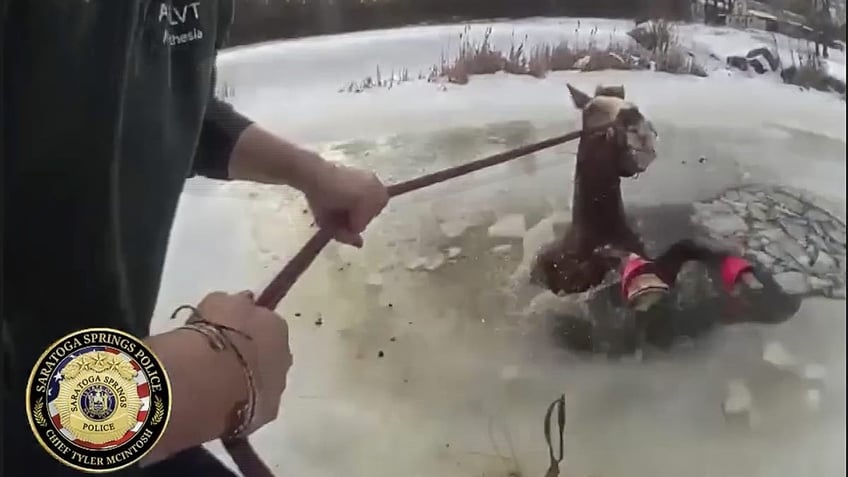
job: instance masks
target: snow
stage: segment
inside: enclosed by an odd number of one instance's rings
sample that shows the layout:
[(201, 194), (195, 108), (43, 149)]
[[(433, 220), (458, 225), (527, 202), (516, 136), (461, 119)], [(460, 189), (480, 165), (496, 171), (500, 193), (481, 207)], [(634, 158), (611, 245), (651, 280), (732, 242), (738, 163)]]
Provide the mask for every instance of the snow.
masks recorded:
[(766, 12), (761, 12), (763, 11), (749, 9), (747, 12), (750, 15), (761, 18), (769, 20), (777, 20), (777, 17), (773, 15)]
[[(576, 117), (567, 94), (563, 93), (562, 85), (567, 79), (591, 91), (599, 80), (618, 83), (627, 78), (627, 94), (639, 95), (642, 108), (652, 108), (661, 97), (648, 93), (662, 88), (669, 97), (688, 94), (696, 84), (699, 94), (683, 102), (660, 101), (662, 110), (651, 112), (696, 126), (714, 123), (714, 118), (688, 114), (688, 109), (723, 114), (728, 125), (760, 127), (755, 122), (772, 117), (759, 111), (781, 96), (781, 113), (799, 118), (798, 109), (828, 109), (822, 105), (833, 100), (815, 92), (805, 96), (784, 94), (794, 87), (781, 84), (777, 75), (753, 78), (757, 84), (739, 83), (737, 77), (751, 74), (726, 70), (726, 56), (743, 55), (757, 47), (773, 47), (776, 38), (782, 60), (791, 59), (795, 50), (808, 51), (809, 44), (779, 34), (682, 24), (678, 30), (679, 41), (710, 67), (711, 78), (681, 77), (664, 80), (661, 86), (650, 72), (555, 73), (546, 81), (503, 74), (472, 78), (474, 88), (449, 85), (446, 90), (422, 81), (404, 84), (387, 91), (369, 91), (360, 94), (336, 93), (345, 84), (375, 75), (377, 66), (384, 75), (407, 67), (412, 75), (430, 70), (444, 50), (455, 51), (462, 25), (437, 25), (309, 38), (235, 49), (219, 55), (220, 82), (237, 86), (234, 100), (244, 112), (295, 139), (308, 142), (325, 142), (337, 138), (372, 137), (386, 130), (397, 132), (466, 125), (472, 109), (492, 121), (535, 119), (540, 115)], [(584, 44), (591, 38), (600, 45), (612, 41), (630, 41), (625, 33), (636, 25), (629, 21), (600, 19), (532, 19), (513, 22), (472, 23), (469, 36), (480, 39), (488, 27), (492, 28), (491, 42), (502, 49), (526, 37), (531, 44), (565, 40)], [(833, 124), (821, 133), (844, 138), (844, 117), (836, 112), (820, 122)], [(844, 78), (845, 54), (835, 49), (829, 62), (838, 75), (840, 67)], [(719, 105), (737, 105), (732, 112), (716, 110)], [(786, 125), (805, 130), (803, 121), (793, 121)], [(500, 94), (505, 89), (522, 91), (514, 95)], [(450, 94), (461, 87), (462, 95)], [(719, 104), (715, 100), (719, 95), (725, 99)], [(255, 64), (264, 65), (256, 72)]]
[[(574, 143), (396, 199), (367, 232), (363, 250), (330, 244), (277, 310), (288, 319), (295, 360), (278, 420), (252, 436), (258, 451), (280, 475), (372, 477), (502, 475), (518, 466), (524, 475), (542, 475), (548, 462), (540, 423), (546, 405), (564, 391), (567, 403), (567, 475), (746, 476), (845, 475), (845, 306), (841, 301), (807, 299), (795, 319), (774, 327), (730, 326), (665, 356), (647, 352), (643, 363), (579, 358), (554, 346), (521, 310), (526, 291), (509, 279), (550, 236), (570, 202)], [(800, 90), (769, 78), (747, 78), (715, 69), (707, 79), (642, 72), (555, 73), (543, 80), (502, 74), (475, 78), (465, 87), (414, 82), (358, 94), (337, 93), (339, 87), (375, 70), (426, 69), (462, 30), (461, 24), (376, 31), (272, 43), (225, 52), (219, 59), (220, 78), (235, 90), (234, 106), (269, 128), (339, 161), (372, 169), (391, 183), (576, 128), (579, 119), (565, 88), (566, 81), (591, 92), (598, 83), (619, 84), (660, 130), (659, 159), (640, 179), (623, 184), (628, 205), (699, 201), (746, 181), (787, 184), (808, 191), (832, 213), (845, 217), (845, 103), (832, 95)], [(175, 305), (197, 302), (208, 290), (260, 289), (313, 232), (302, 198), (284, 188), (193, 179), (187, 182), (173, 232), (152, 332), (177, 326), (166, 319)], [(829, 375), (826, 388), (815, 393), (763, 370), (763, 343), (780, 342), (801, 362), (821, 365), (812, 375)], [(680, 27), (702, 55), (744, 54), (761, 39), (755, 33), (694, 26)], [(551, 41), (573, 34), (577, 19), (547, 19), (493, 23), (495, 40), (508, 43), (512, 34)], [(743, 380), (757, 411), (757, 433), (728, 427), (721, 414), (728, 383)], [(487, 231), (500, 217), (525, 216), (523, 246), (513, 245), (514, 254), (495, 254)], [(581, 19), (581, 31), (599, 26), (598, 38), (630, 30), (632, 22)], [(218, 443), (209, 446), (231, 466)], [(460, 251), (462, 259), (450, 264), (444, 259)], [(806, 401), (817, 413), (802, 412)], [(488, 24), (472, 25), (480, 35)]]

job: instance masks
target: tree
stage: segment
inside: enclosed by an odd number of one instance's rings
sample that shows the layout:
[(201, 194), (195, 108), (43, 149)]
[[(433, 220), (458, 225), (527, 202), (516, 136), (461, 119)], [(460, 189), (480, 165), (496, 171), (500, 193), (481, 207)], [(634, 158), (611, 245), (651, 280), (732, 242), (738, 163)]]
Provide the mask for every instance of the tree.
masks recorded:
[(831, 14), (831, 5), (830, 0), (823, 0), (823, 14), (822, 16), (823, 20), (821, 29), (822, 33), (822, 42), (823, 58), (829, 58), (828, 47), (832, 39), (833, 20)]
[(811, 5), (807, 16), (811, 26), (814, 30), (815, 55), (820, 57), (829, 58), (829, 52), (828, 48), (833, 39), (834, 22), (831, 13), (831, 0), (812, 0), (813, 4)]

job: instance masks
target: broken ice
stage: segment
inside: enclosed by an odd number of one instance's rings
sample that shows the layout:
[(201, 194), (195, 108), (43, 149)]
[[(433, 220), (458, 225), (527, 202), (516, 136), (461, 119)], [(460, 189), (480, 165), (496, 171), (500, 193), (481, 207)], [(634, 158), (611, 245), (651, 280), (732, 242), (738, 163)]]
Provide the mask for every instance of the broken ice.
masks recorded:
[(490, 237), (501, 238), (523, 238), (526, 231), (525, 219), (522, 214), (510, 214), (501, 218), (494, 224), (490, 226), (488, 232)]

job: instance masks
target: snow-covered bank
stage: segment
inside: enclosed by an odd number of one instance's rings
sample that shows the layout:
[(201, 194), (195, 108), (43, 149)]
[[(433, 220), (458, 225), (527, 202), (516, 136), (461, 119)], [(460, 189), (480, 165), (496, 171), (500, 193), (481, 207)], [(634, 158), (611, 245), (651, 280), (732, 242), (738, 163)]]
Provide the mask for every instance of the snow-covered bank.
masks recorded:
[[(278, 310), (289, 320), (295, 363), (279, 419), (253, 437), (259, 451), (281, 475), (369, 477), (502, 476), (517, 470), (524, 475), (542, 475), (547, 462), (540, 422), (545, 405), (564, 391), (567, 399), (566, 476), (744, 477), (836, 476), (845, 474), (845, 313), (843, 301), (809, 300), (794, 319), (777, 327), (732, 326), (667, 355), (652, 355), (645, 363), (588, 361), (554, 348), (532, 320), (510, 313), (511, 290), (503, 286), (522, 259), (534, 250), (530, 237), (551, 213), (568, 211), (573, 143), (394, 201), (367, 233), (363, 251), (330, 245)], [(462, 25), (360, 33), (269, 44), (227, 52), (220, 57), (221, 76), (235, 88), (235, 106), (283, 135), (311, 143), (328, 157), (376, 170), (387, 181), (400, 180), (575, 128), (578, 118), (565, 89), (566, 81), (591, 91), (597, 83), (621, 84), (661, 132), (659, 157), (652, 169), (624, 187), (627, 204), (685, 203), (710, 197), (731, 186), (752, 182), (785, 183), (809, 192), (845, 216), (845, 103), (834, 97), (739, 74), (684, 77), (641, 72), (556, 73), (543, 80), (505, 75), (473, 78), (470, 85), (443, 90), (422, 82), (357, 94), (337, 94), (339, 85), (380, 68), (429, 66)], [(154, 330), (175, 326), (164, 319), (176, 304), (196, 302), (206, 290), (261, 288), (312, 232), (300, 198), (275, 188), (190, 180), (174, 229)], [(546, 31), (553, 39), (576, 20), (515, 22), (516, 36)], [(747, 408), (750, 427), (727, 425), (721, 405)], [(775, 342), (793, 356), (794, 367), (774, 366)], [(439, 256), (435, 270), (409, 269), (410, 259)], [(492, 229), (529, 229), (521, 241), (502, 231), (490, 238)], [(508, 42), (513, 27), (503, 22), (494, 32)], [(724, 394), (744, 388), (747, 400)]]
[[(427, 72), (444, 56), (456, 53), (465, 25), (438, 25), (361, 32), (268, 43), (234, 49), (221, 55), (219, 63), (223, 70), (233, 71), (230, 66), (255, 62), (262, 57), (276, 64), (268, 73), (279, 73), (280, 86), (303, 86), (308, 83), (315, 87), (327, 87), (319, 78), (332, 81), (335, 88), (376, 74), (377, 66), (384, 77), (407, 69), (413, 76)], [(525, 42), (525, 52), (537, 45), (565, 43), (573, 47), (605, 49), (610, 44), (624, 45), (634, 41), (626, 34), (636, 26), (632, 21), (591, 18), (538, 18), (515, 21), (476, 22), (467, 26), (466, 40), (481, 41), (487, 29), (492, 28), (491, 43), (493, 48), (506, 51), (512, 46)], [(771, 49), (784, 68), (803, 62), (815, 49), (810, 42), (759, 30), (743, 30), (727, 27), (715, 27), (698, 24), (681, 24), (673, 27), (674, 42), (710, 73), (727, 74), (727, 57), (744, 56), (753, 49), (762, 48)], [(845, 82), (845, 52), (833, 49), (830, 58), (825, 63), (832, 76)], [(251, 87), (245, 71), (232, 80), (240, 84)], [(733, 75), (749, 76), (753, 74), (731, 71)], [(766, 77), (779, 81), (780, 77), (772, 74)], [(315, 51), (320, 51), (321, 61), (314, 57)]]
[[(567, 80), (591, 90), (598, 82), (625, 84), (629, 93), (652, 113), (695, 126), (717, 122), (731, 127), (758, 128), (780, 115), (784, 125), (836, 138), (844, 138), (845, 104), (817, 91), (799, 95), (796, 87), (782, 84), (778, 76), (746, 78), (746, 74), (726, 69), (725, 60), (728, 55), (742, 55), (759, 46), (768, 46), (761, 33), (692, 25), (679, 26), (680, 44), (689, 45), (700, 57), (713, 62), (710, 78), (678, 77), (641, 72), (554, 73), (544, 80), (504, 75), (474, 77), (470, 86), (448, 86), (445, 92), (437, 85), (421, 82), (406, 83), (389, 90), (350, 94), (336, 92), (343, 83), (375, 74), (377, 65), (384, 75), (406, 68), (425, 71), (437, 62), (443, 50), (456, 44), (462, 25), (442, 25), (356, 33), (264, 44), (225, 52), (219, 57), (220, 79), (235, 90), (232, 101), (249, 114), (303, 140), (314, 142), (359, 136), (371, 136), (386, 129), (409, 130), (474, 122), (574, 116), (563, 85)], [(513, 40), (526, 37), (539, 42), (556, 42), (597, 30), (593, 36), (601, 43), (613, 37), (627, 42), (626, 32), (633, 26), (632, 22), (598, 19), (539, 19), (511, 23), (473, 24), (471, 35), (481, 35), (492, 26), (492, 43), (507, 50)], [(831, 61), (844, 69), (844, 55), (834, 51)], [(806, 111), (814, 112), (815, 122), (804, 119)], [(784, 45), (795, 41), (782, 36)], [(686, 101), (671, 100), (686, 95)]]

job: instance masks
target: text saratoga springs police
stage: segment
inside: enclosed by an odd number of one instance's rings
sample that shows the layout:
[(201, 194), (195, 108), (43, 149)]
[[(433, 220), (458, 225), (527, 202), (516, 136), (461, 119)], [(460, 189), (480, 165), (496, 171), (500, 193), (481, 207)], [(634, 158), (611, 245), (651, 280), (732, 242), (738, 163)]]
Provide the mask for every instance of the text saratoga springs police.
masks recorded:
[(43, 362), (37, 373), (37, 385), (35, 389), (37, 393), (46, 392), (50, 373), (62, 359), (80, 348), (91, 345), (105, 346), (113, 346), (133, 356), (143, 368), (148, 378), (151, 392), (155, 393), (163, 390), (164, 381), (151, 355), (143, 348), (139, 347), (132, 341), (122, 335), (105, 331), (92, 331), (81, 336), (68, 339), (54, 348)]

